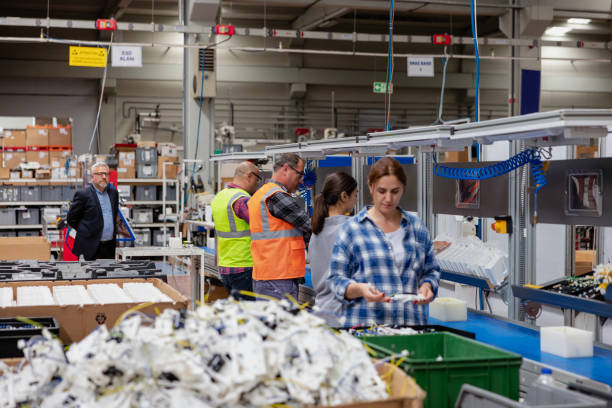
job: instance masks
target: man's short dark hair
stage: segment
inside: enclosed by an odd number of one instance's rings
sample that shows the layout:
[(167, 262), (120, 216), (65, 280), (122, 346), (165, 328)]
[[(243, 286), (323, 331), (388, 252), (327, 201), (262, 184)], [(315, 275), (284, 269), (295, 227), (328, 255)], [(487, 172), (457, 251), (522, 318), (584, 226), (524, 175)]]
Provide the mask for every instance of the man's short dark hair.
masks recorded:
[(298, 154), (292, 153), (284, 153), (277, 158), (276, 159), (273, 168), (275, 172), (286, 164), (294, 168), (298, 167), (299, 163), (304, 161)]

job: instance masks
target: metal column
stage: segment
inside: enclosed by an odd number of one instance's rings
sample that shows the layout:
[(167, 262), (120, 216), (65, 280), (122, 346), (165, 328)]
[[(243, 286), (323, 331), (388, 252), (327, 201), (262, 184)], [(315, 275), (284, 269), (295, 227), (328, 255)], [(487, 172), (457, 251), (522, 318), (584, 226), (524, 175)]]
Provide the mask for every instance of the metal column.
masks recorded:
[(418, 154), (417, 172), (418, 178), (418, 215), (423, 221), (430, 232), (431, 236), (435, 236), (437, 232), (436, 229), (435, 220), (433, 212), (433, 181), (433, 164), (432, 155), (437, 153), (429, 153), (423, 152), (419, 147)]
[[(196, 49), (185, 48), (183, 55), (183, 124), (184, 130), (183, 134), (184, 158), (204, 160), (201, 171), (195, 171), (201, 175), (207, 191), (212, 191), (215, 182), (214, 169), (208, 159), (213, 152), (214, 140), (214, 98), (203, 98), (202, 102), (199, 131), (199, 143), (197, 131), (200, 110), (199, 99), (194, 99), (191, 91), (195, 75), (199, 75), (198, 53)], [(203, 36), (202, 34), (194, 34), (184, 33), (184, 44), (191, 44), (201, 43), (205, 45), (214, 41), (214, 37)], [(185, 0), (183, 6), (183, 14), (185, 23), (192, 22), (190, 11), (194, 0)], [(209, 21), (198, 21), (197, 24), (208, 25), (215, 25), (215, 20)], [(189, 177), (193, 167), (187, 169)]]

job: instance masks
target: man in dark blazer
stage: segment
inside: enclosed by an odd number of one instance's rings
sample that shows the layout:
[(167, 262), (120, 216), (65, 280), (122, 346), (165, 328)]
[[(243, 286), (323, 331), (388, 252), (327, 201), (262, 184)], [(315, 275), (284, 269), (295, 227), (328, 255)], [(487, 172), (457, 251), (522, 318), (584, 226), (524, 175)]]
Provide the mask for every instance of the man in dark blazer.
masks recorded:
[(72, 253), (77, 256), (83, 255), (85, 260), (106, 259), (115, 259), (116, 237), (116, 221), (118, 213), (118, 191), (108, 183), (109, 167), (103, 162), (97, 162), (91, 166), (91, 184), (75, 193), (67, 217), (67, 224), (77, 232)]

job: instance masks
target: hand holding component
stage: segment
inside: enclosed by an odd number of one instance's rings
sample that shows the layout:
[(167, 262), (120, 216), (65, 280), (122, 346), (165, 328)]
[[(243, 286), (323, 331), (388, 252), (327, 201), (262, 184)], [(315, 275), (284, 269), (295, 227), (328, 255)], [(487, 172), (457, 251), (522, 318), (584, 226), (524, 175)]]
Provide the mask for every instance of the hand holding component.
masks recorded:
[(421, 285), (421, 286), (418, 291), (418, 293), (423, 295), (425, 299), (416, 301), (415, 304), (426, 304), (430, 303), (433, 299), (434, 296), (433, 289), (430, 283), (426, 282)]

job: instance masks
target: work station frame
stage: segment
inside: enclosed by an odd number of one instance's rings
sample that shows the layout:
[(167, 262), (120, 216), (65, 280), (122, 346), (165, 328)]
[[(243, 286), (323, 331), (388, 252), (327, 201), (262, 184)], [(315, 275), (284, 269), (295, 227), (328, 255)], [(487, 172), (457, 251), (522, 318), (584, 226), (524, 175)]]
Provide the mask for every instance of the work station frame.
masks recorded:
[[(509, 158), (531, 147), (570, 146), (589, 144), (592, 139), (597, 139), (600, 145), (604, 145), (606, 136), (612, 131), (612, 109), (573, 109), (538, 113), (472, 123), (421, 127), (373, 133), (361, 136), (270, 146), (261, 152), (232, 153), (214, 156), (210, 159), (218, 163), (243, 160), (248, 158), (273, 159), (278, 155), (288, 152), (296, 153), (305, 159), (321, 159), (334, 154), (348, 154), (352, 160), (352, 174), (359, 186), (366, 186), (366, 176), (362, 170), (369, 157), (385, 155), (389, 151), (409, 147), (417, 148), (416, 160), (418, 192), (418, 214), (435, 237), (436, 231), (436, 215), (433, 210), (433, 177), (434, 155), (446, 151), (461, 150), (474, 144), (485, 145), (505, 141), (509, 142)], [(499, 290), (508, 305), (507, 321), (536, 331), (534, 320), (526, 320), (522, 303), (525, 299), (513, 293), (512, 288), (535, 283), (535, 226), (532, 222), (532, 189), (529, 180), (530, 173), (527, 165), (508, 174), (507, 215), (513, 219), (514, 233), (508, 235), (509, 265), (508, 283), (502, 288), (496, 288), (487, 280), (450, 271), (443, 271), (442, 279), (470, 285), (486, 290)], [(560, 305), (557, 301), (540, 293), (540, 298), (530, 300), (561, 307), (564, 311), (565, 325), (573, 325), (576, 312), (588, 312), (597, 315), (596, 342), (601, 339), (601, 326), (609, 315), (612, 306), (608, 303), (595, 301), (588, 309), (577, 307), (575, 301)], [(565, 276), (574, 275), (573, 254), (573, 235), (567, 234)], [(600, 361), (609, 361), (609, 347), (596, 343), (606, 357), (602, 360), (600, 355), (596, 356)], [(528, 361), (530, 367), (547, 366), (545, 359), (538, 361)], [(362, 208), (364, 204), (364, 187), (359, 190), (358, 208)], [(585, 377), (609, 383), (609, 379), (590, 376), (588, 369)], [(567, 224), (568, 230), (572, 230), (575, 225)], [(600, 248), (603, 240), (600, 236)]]

